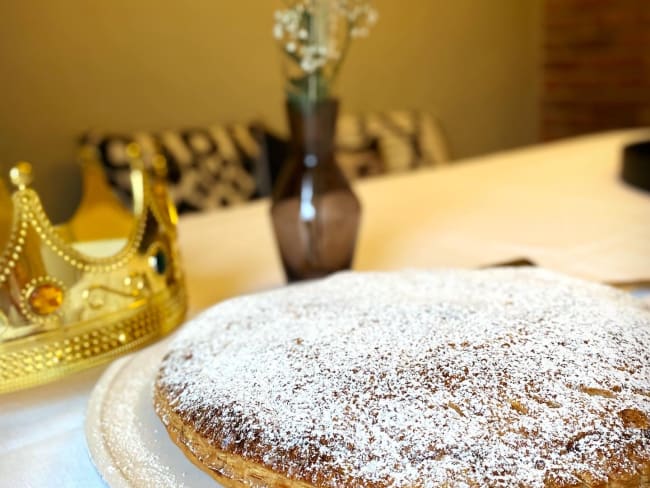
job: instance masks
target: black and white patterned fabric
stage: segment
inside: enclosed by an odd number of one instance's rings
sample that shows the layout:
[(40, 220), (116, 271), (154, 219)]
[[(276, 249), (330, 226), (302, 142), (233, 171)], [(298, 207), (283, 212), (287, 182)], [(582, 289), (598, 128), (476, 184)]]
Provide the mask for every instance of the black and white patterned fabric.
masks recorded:
[(392, 111), (388, 112), (375, 112), (359, 115), (342, 115), (339, 119), (337, 129), (337, 159), (341, 167), (349, 178), (353, 178), (404, 171), (422, 167), (444, 165), (449, 161), (449, 152), (441, 127), (431, 115), (416, 111)]
[(137, 133), (126, 135), (100, 135), (93, 133), (87, 134), (82, 141), (96, 146), (109, 180), (118, 193), (125, 198), (130, 196), (131, 191), (129, 158), (126, 153), (127, 146), (132, 142), (138, 143), (141, 148), (145, 165), (149, 165), (154, 154), (162, 154), (167, 162), (167, 176), (170, 194), (180, 213), (201, 211), (234, 205), (270, 194), (270, 180), (263, 142), (263, 130), (257, 125), (234, 124), (227, 126), (221, 126), (154, 133)]
[[(83, 144), (91, 143), (96, 146), (109, 180), (119, 195), (128, 201), (131, 191), (129, 161), (125, 151), (129, 143), (136, 142), (142, 148), (145, 164), (149, 164), (153, 154), (162, 154), (167, 162), (170, 193), (180, 213), (200, 211), (230, 206), (268, 195), (284, 161), (289, 153), (287, 140), (275, 135), (258, 124), (234, 124), (226, 126), (219, 126), (153, 133), (113, 134), (88, 133), (82, 139)], [(336, 159), (349, 180), (424, 167), (444, 165), (449, 161), (449, 151), (440, 125), (431, 115), (416, 111), (392, 111), (339, 116), (336, 139)]]
[[(358, 115), (345, 114), (340, 116), (337, 124), (336, 147), (336, 161), (349, 179), (356, 179), (376, 175), (410, 170), (415, 168), (439, 166), (447, 164), (450, 158), (447, 142), (440, 125), (436, 119), (427, 113), (415, 111), (392, 111), (388, 112), (375, 112)], [(267, 132), (266, 139), (270, 163), (270, 171), (274, 181), (279, 172), (282, 161), (286, 158), (288, 147), (286, 141)]]

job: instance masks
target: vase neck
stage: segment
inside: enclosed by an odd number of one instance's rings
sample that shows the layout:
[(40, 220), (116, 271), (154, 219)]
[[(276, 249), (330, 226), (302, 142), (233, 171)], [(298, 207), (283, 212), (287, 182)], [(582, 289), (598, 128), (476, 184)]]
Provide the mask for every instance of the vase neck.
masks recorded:
[(336, 124), (338, 113), (338, 100), (328, 99), (321, 101), (301, 104), (287, 103), (287, 109), (291, 138), (291, 150), (308, 166), (314, 166), (332, 161), (335, 147)]

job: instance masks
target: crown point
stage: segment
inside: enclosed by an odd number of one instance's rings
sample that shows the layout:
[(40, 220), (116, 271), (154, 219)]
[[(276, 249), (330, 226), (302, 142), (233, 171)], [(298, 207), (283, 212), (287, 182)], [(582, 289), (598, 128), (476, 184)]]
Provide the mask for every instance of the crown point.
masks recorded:
[(167, 174), (167, 162), (165, 157), (160, 154), (156, 154), (152, 160), (152, 167), (155, 175), (161, 178), (166, 178)]
[(20, 190), (24, 189), (32, 183), (33, 179), (33, 173), (31, 164), (28, 162), (23, 161), (16, 163), (15, 167), (12, 167), (9, 173), (10, 179), (13, 185), (17, 187)]
[(127, 145), (126, 149), (126, 153), (129, 158), (133, 160), (134, 159), (139, 159), (141, 155), (141, 151), (140, 146), (136, 143), (131, 143)]

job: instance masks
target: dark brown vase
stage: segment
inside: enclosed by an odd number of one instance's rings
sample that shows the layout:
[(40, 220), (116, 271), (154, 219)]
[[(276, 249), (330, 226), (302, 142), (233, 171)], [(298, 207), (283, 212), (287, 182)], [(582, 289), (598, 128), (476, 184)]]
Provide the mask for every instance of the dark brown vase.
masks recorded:
[(271, 214), (276, 240), (288, 282), (322, 277), (331, 273), (350, 268), (353, 259), (361, 211), (360, 203), (334, 159), (334, 141), (338, 107), (338, 101), (332, 99), (301, 105), (288, 103), (287, 108), (291, 134), (291, 145), (289, 158), (285, 161), (273, 191)]

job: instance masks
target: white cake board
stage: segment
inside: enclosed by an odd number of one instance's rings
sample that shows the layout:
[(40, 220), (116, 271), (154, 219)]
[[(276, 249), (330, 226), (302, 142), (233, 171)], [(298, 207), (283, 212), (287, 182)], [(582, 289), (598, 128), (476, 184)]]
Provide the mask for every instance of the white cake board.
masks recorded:
[(105, 482), (112, 488), (132, 488), (147, 487), (170, 488), (187, 487), (198, 488), (219, 486), (215, 481), (192, 464), (171, 440), (154, 410), (152, 400), (153, 382), (161, 360), (168, 347), (168, 340), (132, 355), (122, 358), (111, 365), (103, 375), (92, 392), (89, 402), (85, 427), (88, 450), (92, 461)]

